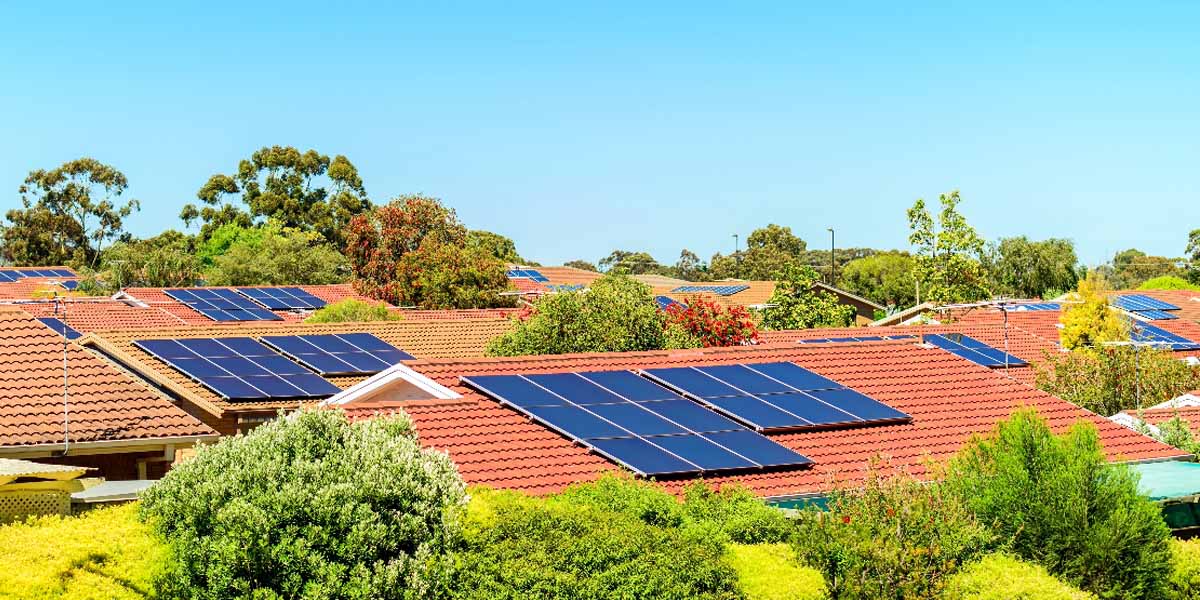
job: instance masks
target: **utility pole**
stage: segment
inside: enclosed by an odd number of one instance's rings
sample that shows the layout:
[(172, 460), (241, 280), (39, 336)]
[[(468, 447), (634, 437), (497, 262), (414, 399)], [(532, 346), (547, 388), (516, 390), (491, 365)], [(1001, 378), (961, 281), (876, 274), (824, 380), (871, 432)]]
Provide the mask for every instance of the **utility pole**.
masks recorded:
[(835, 230), (832, 228), (827, 228), (831, 235), (830, 265), (829, 286), (835, 286), (836, 283), (835, 278)]
[(739, 237), (736, 233), (732, 235), (735, 241), (735, 251), (734, 253), (737, 278), (741, 279), (741, 272), (740, 267), (741, 261), (741, 257), (739, 253)]

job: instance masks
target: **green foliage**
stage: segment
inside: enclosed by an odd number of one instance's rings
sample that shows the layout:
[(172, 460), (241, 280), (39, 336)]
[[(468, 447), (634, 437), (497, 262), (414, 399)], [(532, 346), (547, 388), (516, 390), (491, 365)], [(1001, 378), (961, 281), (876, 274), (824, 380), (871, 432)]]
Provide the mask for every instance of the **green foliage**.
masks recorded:
[[(677, 328), (705, 347), (722, 347), (754, 344), (758, 339), (757, 328), (749, 310), (741, 306), (727, 306), (698, 297), (687, 298), (686, 306), (673, 305), (665, 311), (668, 329)], [(695, 345), (688, 342), (688, 346)]]
[(1200, 229), (1195, 229), (1189, 232), (1187, 247), (1185, 251), (1188, 264), (1186, 272), (1187, 279), (1193, 284), (1200, 285)]
[[(665, 315), (657, 308), (649, 287), (625, 275), (608, 274), (594, 281), (588, 290), (563, 292), (544, 296), (535, 302), (533, 313), (527, 320), (517, 322), (513, 330), (491, 341), (488, 347), (489, 356), (511, 356), (597, 352), (614, 352), (661, 349), (668, 346)], [(675, 336), (669, 339), (686, 340), (687, 336)]]
[(222, 254), (215, 256), (211, 267), (205, 272), (207, 284), (212, 285), (240, 286), (247, 285), (310, 285), (339, 283), (347, 279), (349, 269), (346, 257), (327, 244), (318, 233), (283, 227), (275, 220), (237, 236)]
[(821, 327), (846, 327), (854, 323), (855, 310), (852, 306), (841, 304), (833, 294), (819, 290), (814, 290), (813, 286), (819, 279), (819, 275), (811, 267), (790, 265), (784, 269), (776, 283), (776, 287), (767, 304), (775, 305), (764, 309), (760, 327), (769, 330), (785, 330)]
[(687, 249), (683, 249), (678, 260), (672, 268), (672, 276), (688, 281), (706, 281), (709, 279), (708, 268), (699, 258), (696, 254)]
[(615, 250), (609, 255), (598, 262), (601, 271), (628, 274), (644, 274), (649, 273), (671, 275), (671, 271), (669, 267), (659, 264), (655, 258), (646, 252), (636, 252), (621, 250)]
[(353, 322), (386, 321), (396, 321), (401, 320), (400, 315), (388, 310), (387, 305), (383, 303), (373, 303), (349, 298), (338, 302), (328, 304), (315, 312), (304, 321), (308, 323), (330, 323)]
[(964, 568), (948, 579), (942, 600), (1092, 600), (1096, 596), (1072, 587), (1054, 578), (1041, 566), (1024, 562), (1010, 555), (999, 553), (988, 555)]
[(737, 573), (739, 585), (748, 600), (824, 600), (826, 596), (825, 584), (818, 571), (798, 564), (789, 546), (783, 543), (750, 545), (744, 544), (730, 544), (727, 548), (726, 559)]
[(811, 509), (803, 511), (794, 544), (801, 562), (821, 572), (833, 598), (937, 598), (949, 576), (994, 545), (995, 537), (968, 509), (952, 490), (935, 483), (926, 483), (904, 474), (885, 477), (880, 474), (879, 465), (874, 465), (862, 486), (838, 491), (831, 495), (828, 512)]
[(1200, 291), (1200, 286), (1187, 280), (1177, 276), (1161, 276), (1146, 280), (1136, 289), (1143, 290), (1187, 290)]
[(347, 234), (347, 252), (355, 277), (354, 286), (360, 294), (401, 306), (412, 306), (429, 309), (456, 308), (480, 308), (515, 305), (515, 299), (498, 295), (509, 286), (504, 262), (494, 256), (491, 249), (468, 243), (468, 229), (458, 221), (454, 212), (436, 199), (419, 196), (404, 196), (353, 219)]
[(101, 262), (102, 277), (95, 279), (95, 284), (105, 292), (111, 293), (126, 287), (144, 286), (153, 287), (190, 287), (201, 277), (200, 264), (191, 249), (191, 238), (171, 229), (153, 238), (115, 243), (103, 252)]
[[(345, 229), (353, 217), (371, 208), (363, 183), (355, 168), (346, 157), (339, 155), (332, 158), (310, 149), (302, 153), (294, 147), (262, 147), (240, 163), (235, 175), (215, 174), (196, 192), (203, 205), (200, 209), (190, 204), (185, 206), (180, 216), (188, 226), (195, 220), (203, 222), (199, 238), (206, 239), (221, 225), (232, 224), (247, 227), (269, 218), (278, 221), (283, 227), (316, 233), (339, 248), (343, 246)], [(239, 194), (242, 207), (228, 202), (229, 197)]]
[(793, 234), (790, 227), (771, 224), (753, 231), (746, 239), (746, 248), (727, 256), (716, 253), (710, 261), (709, 274), (713, 279), (734, 278), (752, 280), (772, 280), (789, 267), (800, 266), (799, 255), (806, 251), (807, 245), (803, 240)]
[(1115, 289), (1135, 289), (1143, 283), (1148, 280), (1160, 277), (1183, 277), (1187, 275), (1186, 271), (1178, 266), (1178, 260), (1160, 256), (1152, 256), (1136, 249), (1129, 249), (1117, 253), (1109, 264), (1101, 267), (1101, 271), (1111, 283)]
[(1192, 600), (1200, 597), (1200, 539), (1180, 540), (1171, 540), (1172, 561), (1171, 559), (1172, 570), (1168, 585), (1169, 592), (1167, 596), (1170, 600)]
[(593, 504), (551, 499), (542, 501), (511, 492), (495, 492), (474, 489), (466, 523), (464, 547), (457, 557), (451, 598), (506, 599), (574, 598), (587, 599), (614, 598), (682, 598), (731, 599), (740, 597), (735, 573), (723, 559), (723, 543), (681, 529), (657, 527), (629, 515), (600, 508)]
[(1023, 236), (1001, 239), (990, 247), (985, 257), (985, 267), (990, 275), (992, 288), (997, 292), (1010, 297), (1027, 298), (1043, 298), (1050, 297), (1047, 292), (1051, 290), (1075, 288), (1081, 275), (1073, 242), (1067, 239), (1053, 238), (1042, 241), (1032, 241)]
[(120, 238), (123, 234), (124, 219), (140, 208), (140, 203), (134, 199), (119, 205), (119, 198), (128, 186), (126, 176), (113, 167), (91, 158), (79, 158), (48, 171), (40, 169), (31, 171), (18, 189), (23, 207), (9, 210), (6, 214), (8, 224), (0, 227), (0, 257), (9, 263), (30, 266), (70, 265), (95, 267), (105, 243)]
[(916, 296), (915, 262), (909, 253), (894, 251), (881, 253), (850, 262), (843, 268), (839, 281), (840, 287), (884, 306), (904, 308), (915, 304)]
[(232, 246), (236, 244), (257, 248), (261, 243), (266, 232), (263, 227), (231, 223), (227, 223), (213, 229), (207, 236), (199, 240), (196, 255), (205, 269), (212, 266), (216, 258), (227, 253)]
[(1191, 430), (1189, 423), (1177, 414), (1170, 419), (1159, 424), (1157, 435), (1145, 431), (1162, 442), (1192, 454), (1200, 453), (1200, 444)]
[(61, 598), (76, 600), (130, 600), (154, 597), (153, 582), (167, 556), (165, 548), (137, 518), (134, 504), (98, 509), (73, 517), (51, 516), (32, 519), (26, 522), (0, 526), (0, 598), (7, 600), (47, 600)]
[(922, 300), (944, 303), (977, 301), (990, 296), (986, 274), (981, 261), (984, 251), (984, 242), (958, 211), (957, 206), (961, 200), (958, 190), (939, 196), (940, 210), (936, 222), (927, 209), (923, 199), (919, 199), (907, 213), (911, 231), (909, 241), (916, 249), (916, 277), (922, 284)]
[(1200, 369), (1177, 359), (1170, 350), (1124, 347), (1103, 347), (1090, 352), (1047, 353), (1042, 361), (1035, 363), (1037, 388), (1104, 416), (1111, 416), (1123, 410), (1139, 409), (1138, 398), (1142, 407), (1149, 406), (1173, 399), (1186, 392), (1200, 388)]
[(600, 270), (592, 263), (581, 260), (573, 260), (565, 262), (564, 266), (592, 272), (597, 272)]
[(1127, 341), (1129, 337), (1128, 325), (1123, 317), (1115, 311), (1110, 309), (1107, 294), (1107, 282), (1099, 272), (1092, 272), (1084, 279), (1079, 281), (1078, 290), (1073, 296), (1079, 303), (1065, 305), (1059, 320), (1063, 326), (1060, 333), (1060, 341), (1063, 347), (1069, 350), (1091, 350), (1100, 348), (1105, 342), (1116, 341)]
[(481, 230), (469, 230), (467, 236), (467, 246), (472, 247), (477, 247), (505, 263), (518, 264), (537, 267), (536, 263), (528, 262), (520, 256), (512, 239), (492, 232)]
[(444, 556), (457, 538), (464, 486), (447, 455), (419, 447), (411, 421), (402, 414), (349, 423), (338, 410), (302, 411), (262, 425), (247, 435), (224, 438), (174, 469), (142, 496), (143, 514), (169, 542), (174, 559), (161, 583), (170, 595), (198, 599), (239, 598), (425, 598), (440, 583)]
[(1161, 598), (1170, 569), (1169, 532), (1156, 505), (1139, 494), (1137, 474), (1124, 465), (1108, 465), (1094, 424), (1080, 420), (1063, 436), (1054, 436), (1045, 421), (1031, 409), (1022, 409), (997, 425), (991, 436), (974, 438), (954, 457), (945, 484), (955, 490), (982, 522), (989, 524), (1015, 556), (1041, 565), (1063, 580), (1105, 598)]

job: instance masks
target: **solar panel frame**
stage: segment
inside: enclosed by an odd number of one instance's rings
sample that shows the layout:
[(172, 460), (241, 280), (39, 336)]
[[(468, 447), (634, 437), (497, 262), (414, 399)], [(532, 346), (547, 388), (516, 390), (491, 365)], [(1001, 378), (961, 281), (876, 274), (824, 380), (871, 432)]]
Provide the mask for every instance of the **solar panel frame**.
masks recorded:
[(950, 333), (946, 334), (926, 334), (923, 338), (925, 342), (982, 366), (991, 368), (1008, 366), (1013, 367), (1026, 366), (1028, 362), (985, 343), (960, 333)]
[(74, 340), (82, 337), (82, 334), (58, 318), (50, 317), (38, 317), (37, 320), (56, 333), (63, 336), (68, 340)]
[(262, 342), (303, 365), (324, 376), (355, 375), (373, 375), (405, 360), (414, 360), (413, 356), (369, 333), (353, 332), (354, 333), (266, 336), (259, 337)]
[[(157, 339), (135, 340), (134, 345), (157, 358), (217, 394), (229, 400), (298, 399), (314, 399), (327, 397), (340, 392), (340, 388), (291, 361), (286, 362), (290, 366), (286, 372), (271, 371), (259, 364), (258, 359), (272, 357), (284, 358), (272, 350), (248, 337), (224, 338), (188, 338), (169, 340)], [(281, 365), (276, 360), (270, 364)], [(255, 368), (245, 367), (247, 363)]]
[(327, 303), (318, 297), (295, 286), (274, 286), (270, 287), (245, 287), (233, 288), (236, 292), (271, 310), (314, 310), (325, 307)]
[(17, 281), (23, 277), (17, 271), (13, 270), (0, 270), (0, 282), (8, 283)]
[(262, 307), (248, 298), (228, 289), (222, 288), (175, 288), (163, 290), (166, 295), (186, 305), (212, 320), (220, 322), (262, 321), (283, 320), (280, 316)]
[(1191, 350), (1200, 349), (1200, 344), (1182, 336), (1145, 322), (1134, 322), (1130, 330), (1130, 340), (1136, 342), (1146, 342), (1157, 343), (1158, 347), (1168, 348), (1174, 351)]
[(1111, 303), (1120, 308), (1133, 312), (1152, 310), (1166, 311), (1181, 310), (1178, 306), (1165, 302), (1144, 294), (1126, 294), (1122, 295), (1115, 295), (1110, 298)]
[(1178, 316), (1169, 312), (1161, 310), (1142, 310), (1140, 311), (1133, 312), (1133, 314), (1148, 320), (1175, 320), (1179, 318)]
[[(656, 385), (627, 370), (552, 374), (462, 376), (462, 382), (609, 459), (643, 476), (666, 476), (763, 467), (733, 449), (701, 436), (705, 433), (742, 432), (758, 435), (739, 424), (666, 390), (668, 398), (636, 401), (619, 393), (617, 389), (632, 390), (637, 398), (662, 397), (661, 393), (650, 394), (643, 386)], [(807, 457), (762, 438), (791, 456), (788, 466), (804, 466), (812, 463)], [(594, 402), (599, 398), (615, 397), (618, 402), (582, 404), (543, 385), (551, 384), (560, 392), (575, 396), (585, 402)], [(581, 391), (580, 385), (593, 385), (603, 392)], [(692, 454), (693, 462), (681, 457), (679, 452)], [(706, 419), (695, 411), (711, 415)]]

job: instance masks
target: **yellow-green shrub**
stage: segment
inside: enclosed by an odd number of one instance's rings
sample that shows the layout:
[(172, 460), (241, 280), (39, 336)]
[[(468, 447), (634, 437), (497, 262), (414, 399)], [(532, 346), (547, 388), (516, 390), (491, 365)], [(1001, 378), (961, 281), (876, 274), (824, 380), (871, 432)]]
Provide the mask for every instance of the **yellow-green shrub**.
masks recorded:
[(119, 600), (151, 597), (152, 582), (165, 558), (165, 549), (137, 518), (135, 505), (124, 505), (95, 510), (76, 517), (47, 516), (0, 527), (0, 599), (26, 600), (68, 598), (72, 600)]
[(1171, 544), (1173, 569), (1169, 582), (1169, 586), (1171, 597), (1180, 600), (1200, 598), (1200, 539), (1186, 540), (1173, 540)]
[(736, 571), (740, 588), (748, 600), (820, 600), (826, 597), (826, 588), (821, 574), (816, 570), (798, 564), (790, 547), (785, 543), (763, 544), (734, 544), (727, 546), (726, 559)]
[(1095, 596), (1055, 579), (1041, 566), (1024, 562), (1007, 554), (991, 554), (965, 567), (947, 580), (942, 596), (943, 600), (1094, 600)]

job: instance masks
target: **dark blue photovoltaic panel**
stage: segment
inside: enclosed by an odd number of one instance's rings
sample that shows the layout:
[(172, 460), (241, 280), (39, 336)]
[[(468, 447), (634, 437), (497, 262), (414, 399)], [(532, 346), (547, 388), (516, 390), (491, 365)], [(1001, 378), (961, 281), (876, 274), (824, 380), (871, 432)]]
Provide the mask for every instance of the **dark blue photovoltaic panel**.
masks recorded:
[(653, 379), (666, 383), (670, 387), (687, 391), (691, 395), (701, 398), (744, 395), (743, 391), (722, 382), (692, 367), (649, 369), (644, 372)]
[(1200, 349), (1200, 345), (1192, 340), (1165, 330), (1149, 323), (1136, 322), (1131, 324), (1130, 333), (1131, 341), (1138, 342), (1154, 343), (1158, 348), (1168, 348), (1175, 351)]
[(1136, 311), (1134, 314), (1150, 320), (1171, 320), (1178, 319), (1178, 316), (1169, 312), (1161, 310), (1144, 310), (1142, 311)]
[(658, 308), (664, 311), (673, 306), (677, 306), (681, 309), (686, 309), (688, 305), (677, 301), (667, 296), (660, 295), (655, 297), (655, 301)]
[(136, 340), (134, 344), (209, 388), (216, 393), (230, 400), (259, 399), (323, 398), (339, 392), (339, 388), (290, 361), (250, 338), (193, 338), (173, 340)]
[(1017, 304), (1002, 306), (1003, 310), (1010, 312), (1048, 311), (1059, 311), (1062, 306), (1058, 303), (1026, 303), (1024, 304)]
[(326, 305), (325, 301), (297, 287), (242, 287), (235, 290), (240, 294), (271, 310), (309, 310), (322, 308)]
[[(691, 368), (691, 371), (707, 375), (710, 380), (699, 379), (691, 375), (683, 376), (685, 369), (649, 369), (643, 372), (646, 376), (699, 401), (759, 431), (819, 428), (850, 426), (909, 420), (909, 416), (834, 381), (816, 374), (793, 363), (780, 362)], [(739, 395), (710, 395), (714, 390), (737, 389)], [(713, 388), (714, 380), (725, 388)]]
[(262, 341), (304, 365), (323, 375), (376, 374), (404, 360), (413, 360), (412, 356), (371, 334), (365, 333), (347, 333), (343, 334), (292, 335), (286, 336), (262, 336)]
[(984, 367), (1022, 366), (1028, 364), (1019, 358), (995, 348), (968, 336), (956, 333), (948, 334), (928, 334), (924, 336), (924, 341)]
[(14, 282), (24, 277), (19, 271), (13, 270), (0, 270), (0, 282)]
[(671, 290), (671, 293), (711, 293), (722, 296), (728, 296), (733, 295), (744, 290), (749, 289), (749, 285), (687, 285), (685, 286), (680, 286)]
[(51, 317), (42, 317), (37, 319), (57, 334), (62, 335), (68, 340), (75, 340), (83, 335), (67, 325), (59, 319)]
[(78, 280), (63, 280), (58, 282), (58, 285), (69, 291), (73, 291), (77, 289), (79, 284)]
[(789, 465), (794, 463), (795, 452), (763, 436), (748, 430), (705, 433), (701, 434), (704, 438), (735, 451), (740, 455), (764, 467)]
[(538, 271), (534, 269), (510, 269), (506, 272), (507, 278), (527, 278), (537, 282), (541, 282), (544, 283), (550, 280), (547, 278)]
[(1112, 304), (1122, 309), (1133, 312), (1152, 310), (1165, 311), (1180, 310), (1180, 307), (1158, 300), (1147, 295), (1139, 294), (1131, 294), (1129, 295), (1117, 295), (1110, 298)]
[[(734, 447), (703, 438), (699, 434), (735, 431), (761, 437), (742, 426), (627, 371), (523, 375), (471, 376), (461, 378), (464, 383), (478, 390), (642, 475), (668, 475), (763, 467)], [(771, 466), (800, 466), (810, 464), (809, 459), (780, 446), (791, 458), (782, 464), (773, 456)], [(761, 444), (753, 444), (749, 453), (756, 453)]]
[(191, 289), (168, 289), (164, 291), (168, 296), (187, 305), (198, 312), (215, 321), (224, 322), (273, 320), (282, 320), (282, 318), (232, 290), (221, 288), (193, 288)]

